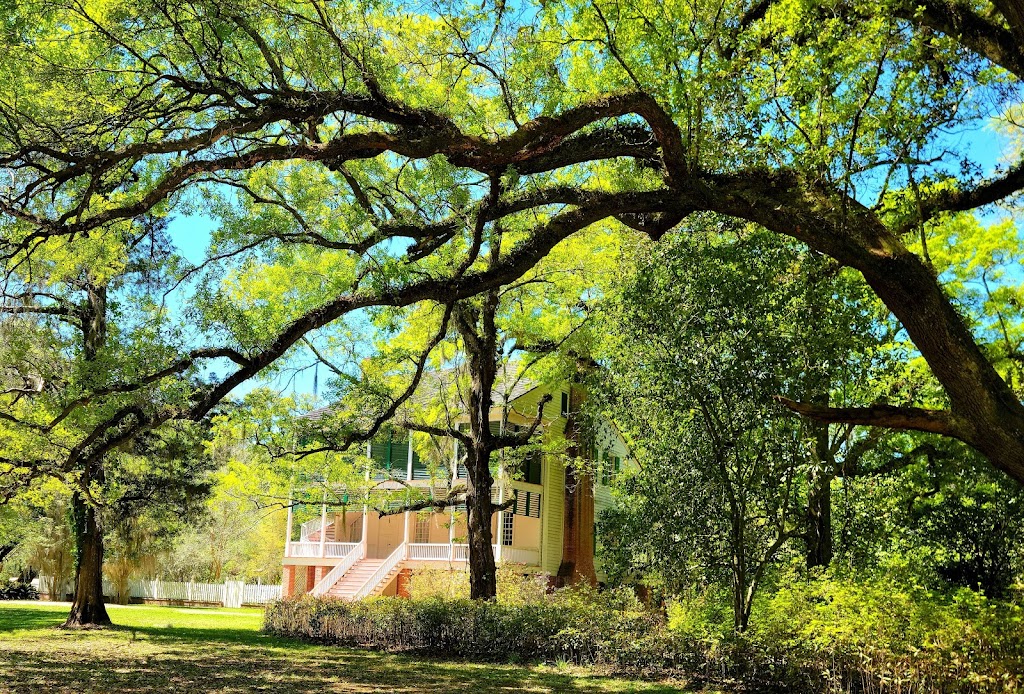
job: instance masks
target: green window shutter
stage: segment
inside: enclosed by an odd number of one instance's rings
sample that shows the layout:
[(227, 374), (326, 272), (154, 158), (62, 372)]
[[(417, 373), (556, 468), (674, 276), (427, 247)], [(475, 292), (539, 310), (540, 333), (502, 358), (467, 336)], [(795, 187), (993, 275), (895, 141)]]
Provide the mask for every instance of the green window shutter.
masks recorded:
[(374, 440), (371, 444), (370, 456), (372, 460), (374, 471), (374, 479), (384, 479), (387, 475), (382, 471), (390, 469), (389, 463), (391, 451), (389, 439), (382, 439)]
[(414, 448), (413, 450), (413, 480), (427, 480), (431, 478), (431, 474), (426, 463), (421, 458)]
[(541, 494), (533, 492), (518, 490), (513, 490), (515, 502), (512, 511), (516, 515), (540, 518), (541, 508)]
[(534, 452), (526, 462), (526, 467), (525, 481), (532, 484), (542, 484), (542, 460), (539, 452)]
[(409, 444), (407, 434), (398, 433), (392, 441), (390, 447), (390, 464), (389, 469), (392, 475), (402, 479), (406, 479), (408, 466)]
[(609, 485), (611, 481), (611, 462), (607, 453), (606, 452), (601, 455), (600, 466), (601, 484), (605, 486)]

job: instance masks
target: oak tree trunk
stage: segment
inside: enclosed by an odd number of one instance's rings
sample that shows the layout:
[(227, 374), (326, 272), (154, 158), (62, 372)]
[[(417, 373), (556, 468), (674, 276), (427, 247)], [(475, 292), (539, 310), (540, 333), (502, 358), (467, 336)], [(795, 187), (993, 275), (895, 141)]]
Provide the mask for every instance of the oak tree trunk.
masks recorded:
[(817, 567), (829, 567), (833, 557), (832, 505), (831, 483), (835, 475), (835, 467), (829, 444), (829, 425), (821, 423), (812, 423), (812, 429), (814, 436), (814, 463), (808, 476), (807, 512), (806, 523), (806, 564), (809, 569)]
[[(557, 575), (557, 585), (571, 585), (579, 583), (597, 584), (596, 570), (594, 562), (594, 523), (595, 517), (594, 478), (589, 466), (579, 467), (570, 465), (565, 468), (563, 532), (563, 543), (562, 558)], [(569, 443), (568, 454), (570, 458), (583, 459), (590, 448), (586, 442), (586, 435), (579, 413), (585, 399), (585, 393), (579, 388), (570, 386), (569, 401), (569, 412), (566, 424), (566, 437)]]
[(833, 559), (833, 538), (831, 518), (832, 499), (831, 494), (831, 483), (832, 477), (826, 470), (816, 469), (811, 471), (808, 481), (808, 498), (806, 538), (806, 564), (809, 569), (818, 567), (827, 568)]
[[(76, 541), (76, 569), (74, 602), (64, 627), (105, 626), (111, 624), (103, 600), (102, 587), (104, 550), (102, 530), (97, 508), (86, 498), (81, 490), (72, 495), (72, 512)], [(95, 362), (107, 339), (107, 291), (105, 286), (89, 285), (87, 302), (82, 320), (83, 354), (86, 362)], [(86, 463), (80, 483), (86, 490), (93, 481), (101, 485), (104, 480), (102, 459)]]
[(84, 499), (81, 493), (75, 493), (72, 502), (72, 512), (77, 542), (76, 561), (75, 594), (70, 613), (64, 625), (65, 628), (82, 627), (109, 626), (111, 622), (104, 605), (102, 587), (102, 573), (104, 552), (102, 531), (95, 508)]
[[(467, 467), (475, 467), (475, 473), (471, 472), (466, 500), (467, 508), (467, 526), (469, 549), (470, 599), (489, 600), (495, 598), (497, 590), (496, 579), (496, 567), (492, 544), (491, 519), (492, 515), (491, 490), (493, 480), (489, 470), (489, 454), (485, 457), (467, 461)], [(471, 458), (482, 453), (478, 450)]]
[(494, 444), (490, 428), (490, 414), (493, 401), (493, 387), (497, 372), (497, 330), (495, 318), (499, 298), (496, 291), (485, 294), (482, 309), (478, 312), (464, 306), (454, 314), (456, 326), (462, 336), (468, 359), (471, 384), (467, 406), (470, 420), (470, 436), (467, 445), (466, 463), (468, 478), (466, 497), (471, 599), (491, 600), (496, 597), (496, 566), (492, 548), (491, 517), (493, 511), (491, 493), (494, 481), (490, 471), (490, 459)]

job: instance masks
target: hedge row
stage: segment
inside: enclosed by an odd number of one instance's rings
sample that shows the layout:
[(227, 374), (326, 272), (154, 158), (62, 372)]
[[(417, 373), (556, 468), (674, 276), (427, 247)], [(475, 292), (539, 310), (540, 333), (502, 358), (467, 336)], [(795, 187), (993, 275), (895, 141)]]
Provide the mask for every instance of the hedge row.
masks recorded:
[(274, 603), (266, 610), (265, 631), (324, 643), (483, 661), (557, 661), (598, 665), (611, 670), (665, 674), (682, 672), (689, 678), (742, 680), (746, 689), (797, 692), (929, 693), (962, 692), (1006, 693), (1021, 691), (1024, 684), (1024, 611), (1017, 604), (992, 601), (968, 590), (948, 597), (884, 584), (862, 584), (823, 580), (785, 587), (761, 602), (751, 629), (742, 635), (734, 634), (718, 599), (700, 599), (672, 604), (667, 621), (660, 612), (644, 609), (628, 591), (561, 590), (552, 595), (495, 603), (436, 597), (414, 599), (376, 598), (354, 603), (308, 596)]
[(328, 598), (305, 597), (273, 603), (267, 609), (264, 629), (271, 633), (314, 640), (318, 642), (489, 661), (518, 661), (535, 660), (564, 661), (579, 664), (604, 664), (620, 668), (645, 668), (671, 666), (666, 660), (668, 634), (663, 620), (657, 614), (607, 599), (586, 606), (580, 596), (565, 594), (561, 599), (529, 604), (513, 604), (431, 598), (420, 600), (377, 598), (351, 603)]

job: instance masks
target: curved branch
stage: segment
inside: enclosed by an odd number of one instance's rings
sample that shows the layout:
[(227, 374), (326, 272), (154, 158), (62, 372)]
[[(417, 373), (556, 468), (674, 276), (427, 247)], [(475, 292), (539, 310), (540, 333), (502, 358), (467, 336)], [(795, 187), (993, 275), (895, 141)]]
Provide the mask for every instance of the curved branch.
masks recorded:
[(901, 407), (879, 404), (866, 407), (837, 408), (797, 401), (781, 396), (775, 396), (775, 400), (788, 409), (810, 419), (827, 423), (839, 423), (887, 428), (892, 429), (921, 431), (956, 438), (963, 436), (956, 418), (949, 410), (937, 410), (912, 407)]

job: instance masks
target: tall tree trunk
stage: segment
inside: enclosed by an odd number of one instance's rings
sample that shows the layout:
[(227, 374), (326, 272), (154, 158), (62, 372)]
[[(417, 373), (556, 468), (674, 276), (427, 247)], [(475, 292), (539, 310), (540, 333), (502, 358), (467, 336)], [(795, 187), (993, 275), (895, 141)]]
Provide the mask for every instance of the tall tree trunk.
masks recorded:
[[(592, 471), (586, 467), (579, 468), (569, 464), (565, 469), (562, 560), (557, 575), (559, 585), (570, 585), (581, 583), (596, 585), (597, 581), (594, 559), (594, 522), (595, 518), (594, 479)], [(566, 437), (569, 442), (568, 456), (582, 460), (592, 448), (588, 443), (579, 413), (585, 400), (585, 393), (581, 388), (570, 386), (569, 401), (569, 412), (566, 424)]]
[(491, 490), (493, 482), (489, 468), (489, 454), (482, 446), (470, 454), (467, 463), (467, 469), (476, 471), (468, 473), (470, 478), (466, 497), (467, 511), (467, 527), (469, 547), (470, 597), (474, 599), (490, 600), (496, 597), (496, 565), (492, 545), (491, 519), (493, 512), (491, 497)]
[(814, 455), (815, 460), (808, 476), (807, 515), (806, 520), (806, 564), (809, 569), (829, 566), (833, 557), (832, 502), (831, 483), (835, 476), (835, 467), (828, 440), (829, 425), (824, 423), (811, 423), (815, 438)]
[[(102, 586), (104, 549), (102, 530), (97, 508), (87, 499), (82, 491), (76, 491), (72, 501), (72, 514), (76, 540), (75, 597), (65, 627), (104, 626), (111, 624), (103, 600)], [(89, 284), (87, 288), (88, 299), (82, 315), (83, 352), (86, 363), (95, 362), (107, 339), (107, 287)], [(93, 482), (103, 485), (104, 473), (101, 460), (88, 464), (80, 481), (84, 490)]]
[(820, 567), (825, 568), (829, 566), (833, 557), (833, 538), (831, 518), (831, 482), (834, 477), (825, 470), (817, 469), (810, 472), (809, 481), (806, 535), (807, 534), (806, 564), (809, 569)]
[(97, 516), (97, 510), (79, 492), (74, 494), (72, 502), (72, 513), (77, 541), (76, 561), (75, 593), (71, 611), (63, 627), (107, 626), (111, 623), (103, 602), (102, 583), (103, 557), (104, 553), (102, 529)]
[(465, 305), (454, 313), (456, 327), (463, 339), (470, 369), (471, 385), (469, 394), (470, 438), (467, 448), (467, 529), (469, 546), (470, 589), (471, 599), (491, 600), (496, 597), (496, 566), (492, 546), (491, 520), (492, 512), (491, 492), (494, 481), (490, 471), (490, 459), (494, 444), (490, 426), (490, 415), (493, 399), (493, 387), (497, 372), (497, 330), (495, 318), (499, 297), (495, 290), (484, 295), (482, 308), (478, 312)]

